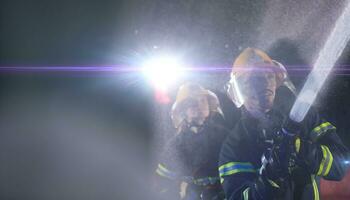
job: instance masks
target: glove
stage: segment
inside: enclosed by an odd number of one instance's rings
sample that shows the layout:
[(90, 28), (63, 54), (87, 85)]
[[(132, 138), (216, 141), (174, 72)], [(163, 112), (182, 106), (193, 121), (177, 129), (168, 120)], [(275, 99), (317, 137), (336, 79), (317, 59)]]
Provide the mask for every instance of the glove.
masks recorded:
[(310, 141), (301, 139), (296, 135), (300, 135), (301, 129), (301, 124), (293, 121), (289, 119), (287, 119), (284, 123), (282, 131), (287, 135), (289, 135), (289, 137), (295, 137), (292, 139), (294, 146), (294, 150), (292, 150), (292, 153), (296, 159), (295, 158), (295, 163), (300, 166), (307, 169), (309, 172), (314, 174), (318, 168), (320, 163), (322, 159), (322, 151), (320, 145)]
[(275, 145), (275, 146), (267, 150), (262, 157), (262, 166), (260, 169), (258, 178), (255, 185), (257, 195), (262, 197), (260, 199), (272, 199), (270, 195), (277, 196), (283, 194), (285, 189), (284, 185), (289, 176), (287, 161), (286, 158), (289, 156), (285, 156), (283, 152), (279, 145)]
[(323, 156), (321, 147), (317, 144), (310, 141), (304, 140), (300, 140), (300, 149), (301, 150), (297, 151), (297, 159), (298, 165), (302, 165), (301, 166), (306, 168), (310, 173), (315, 174), (317, 171)]
[(254, 199), (273, 199), (273, 197), (283, 196), (285, 187), (285, 182), (286, 178), (285, 174), (278, 165), (272, 162), (273, 163), (268, 163), (264, 169), (261, 172), (258, 177), (255, 181), (254, 189), (253, 193)]
[(300, 133), (301, 127), (299, 123), (296, 123), (290, 120), (285, 120), (283, 124), (282, 130), (278, 131), (275, 135), (273, 139), (273, 145), (264, 152), (264, 155), (266, 159), (265, 169), (264, 172), (268, 179), (278, 182), (283, 182), (291, 173), (295, 166), (296, 152), (296, 146), (295, 144), (297, 136)]
[(263, 177), (265, 176), (260, 175), (256, 180), (252, 188), (253, 188), (251, 192), (253, 197), (254, 197), (253, 199), (265, 200), (266, 199), (272, 199), (273, 189), (268, 181)]
[[(260, 171), (261, 176), (262, 175), (263, 179), (267, 179), (270, 183), (272, 181), (276, 183), (280, 183), (287, 179), (289, 175), (290, 174), (288, 169), (289, 165), (289, 160), (290, 156), (289, 153), (285, 147), (285, 145), (276, 145), (276, 146), (272, 148), (272, 149), (265, 153), (262, 159), (262, 163), (266, 163), (264, 168)], [(263, 159), (267, 159), (264, 162)]]
[(262, 157), (262, 166), (260, 169), (260, 174), (258, 187), (267, 187), (270, 189), (263, 189), (269, 191), (276, 195), (276, 192), (281, 193), (284, 189), (284, 185), (288, 179), (295, 165), (296, 152), (295, 143), (295, 139), (300, 129), (300, 125), (291, 121), (285, 121), (284, 125), (282, 130), (276, 133), (273, 139), (272, 147), (267, 148)]

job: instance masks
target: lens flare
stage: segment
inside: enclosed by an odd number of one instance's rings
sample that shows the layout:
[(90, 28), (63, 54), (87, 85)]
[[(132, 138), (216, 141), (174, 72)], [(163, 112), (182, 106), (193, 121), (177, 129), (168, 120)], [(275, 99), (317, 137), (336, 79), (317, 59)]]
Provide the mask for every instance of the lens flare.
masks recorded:
[(179, 78), (183, 75), (184, 71), (184, 66), (183, 64), (179, 62), (179, 60), (174, 57), (166, 56), (162, 57), (159, 57), (153, 58), (145, 62), (143, 66), (142, 70), (146, 77), (155, 87), (163, 90), (167, 90), (167, 88), (173, 84)]

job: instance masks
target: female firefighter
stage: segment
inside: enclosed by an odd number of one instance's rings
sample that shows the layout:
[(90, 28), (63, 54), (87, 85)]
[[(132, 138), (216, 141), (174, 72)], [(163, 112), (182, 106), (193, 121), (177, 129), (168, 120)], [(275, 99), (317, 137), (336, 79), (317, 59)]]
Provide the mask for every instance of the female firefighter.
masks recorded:
[(221, 148), (222, 143), (228, 132), (224, 126), (224, 120), (217, 96), (212, 92), (196, 84), (189, 83), (181, 86), (178, 91), (175, 103), (173, 104), (171, 117), (174, 125), (177, 130), (177, 134), (168, 142), (158, 165), (156, 172), (161, 179), (160, 190), (164, 199), (184, 199), (188, 200), (203, 199), (209, 200), (220, 199), (224, 199), (223, 195), (223, 191), (219, 181), (219, 175), (217, 170), (219, 153)]
[[(329, 180), (341, 180), (346, 168), (347, 149), (336, 134), (336, 128), (329, 122), (323, 120), (314, 109), (311, 109), (305, 118), (301, 123), (292, 123), (288, 118), (288, 113), (291, 106), (282, 102), (278, 103), (278, 94), (283, 85), (293, 89), (292, 84), (288, 80), (285, 68), (279, 63), (273, 60), (264, 52), (258, 49), (248, 48), (243, 51), (234, 62), (228, 89), (228, 93), (232, 100), (242, 111), (241, 119), (237, 124), (233, 131), (224, 142), (220, 155), (219, 170), (221, 180), (227, 199), (243, 199), (266, 200), (281, 199), (290, 200), (295, 199), (302, 200), (319, 199), (319, 177)], [(293, 99), (293, 95), (285, 100)]]

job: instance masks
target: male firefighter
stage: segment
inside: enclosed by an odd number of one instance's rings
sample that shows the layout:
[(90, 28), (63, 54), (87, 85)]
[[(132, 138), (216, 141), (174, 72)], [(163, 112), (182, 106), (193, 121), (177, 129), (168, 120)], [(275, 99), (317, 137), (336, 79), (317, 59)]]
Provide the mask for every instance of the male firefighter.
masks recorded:
[(198, 84), (188, 83), (181, 86), (178, 91), (175, 103), (173, 104), (171, 116), (175, 127), (177, 129), (177, 133), (167, 144), (157, 168), (156, 173), (160, 176), (161, 182), (160, 186), (162, 195), (165, 199), (178, 199), (195, 200), (199, 199), (214, 200), (224, 199), (224, 193), (221, 186), (217, 169), (219, 155), (222, 143), (228, 132), (224, 126), (224, 120), (217, 96), (212, 92), (203, 88)]
[(321, 177), (328, 180), (341, 180), (345, 173), (348, 154), (347, 149), (336, 134), (336, 128), (329, 122), (322, 120), (313, 107), (301, 123), (291, 122), (288, 118), (288, 113), (291, 106), (277, 105), (277, 90), (282, 86), (288, 86), (286, 70), (281, 64), (273, 60), (264, 52), (258, 49), (247, 48), (235, 59), (228, 88), (228, 94), (236, 105), (241, 107), (242, 115), (240, 120), (225, 141), (220, 154), (219, 165), (219, 170), (221, 182), (228, 200), (239, 199), (269, 200), (278, 199), (290, 200), (295, 199), (302, 200), (319, 199), (319, 181)]

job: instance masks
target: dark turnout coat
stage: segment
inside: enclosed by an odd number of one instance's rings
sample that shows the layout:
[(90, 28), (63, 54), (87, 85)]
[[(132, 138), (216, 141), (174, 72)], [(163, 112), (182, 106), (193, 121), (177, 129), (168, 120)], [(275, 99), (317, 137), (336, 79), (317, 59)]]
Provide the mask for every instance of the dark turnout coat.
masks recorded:
[(185, 199), (199, 199), (200, 197), (203, 199), (220, 199), (223, 194), (222, 188), (219, 181), (219, 175), (217, 169), (219, 155), (222, 143), (228, 134), (227, 130), (223, 125), (223, 119), (219, 115), (211, 116), (207, 123), (200, 129), (198, 133), (194, 133), (190, 128), (186, 128), (169, 140), (159, 162), (156, 172), (161, 178), (162, 183), (160, 191), (163, 195), (164, 199), (179, 199), (180, 185), (181, 182), (186, 182), (188, 185)]
[[(264, 151), (265, 147), (262, 141), (262, 131), (271, 135), (281, 129), (283, 121), (287, 116), (286, 113), (274, 108), (267, 114), (270, 124), (268, 131), (260, 126), (258, 121), (250, 116), (247, 112), (243, 112), (241, 119), (225, 141), (220, 154), (219, 169), (221, 181), (228, 200), (241, 199), (260, 199), (256, 193), (256, 183), (258, 175), (258, 170), (261, 166), (261, 158)], [(317, 146), (318, 151), (315, 154), (308, 162), (313, 162), (317, 167), (312, 172), (305, 167), (299, 166), (293, 171), (283, 186), (274, 193), (270, 194), (274, 199), (283, 199), (288, 200), (297, 199), (308, 200), (313, 199), (317, 200), (320, 199), (319, 184), (319, 179), (322, 177), (328, 180), (340, 180), (344, 175), (346, 168), (348, 155), (348, 151), (336, 133), (336, 127), (329, 122), (323, 120), (315, 110), (310, 110), (302, 123), (301, 133), (298, 137), (303, 141), (310, 141)]]

